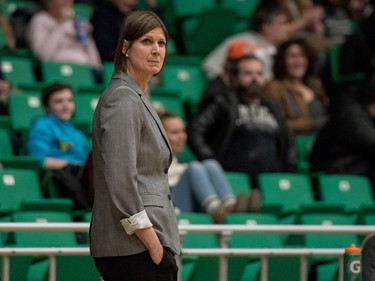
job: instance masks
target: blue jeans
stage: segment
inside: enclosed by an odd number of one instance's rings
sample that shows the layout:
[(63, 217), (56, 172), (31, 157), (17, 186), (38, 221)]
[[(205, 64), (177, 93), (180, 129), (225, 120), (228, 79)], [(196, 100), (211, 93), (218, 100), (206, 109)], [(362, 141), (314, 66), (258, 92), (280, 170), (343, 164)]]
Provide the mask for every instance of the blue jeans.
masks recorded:
[(222, 168), (216, 160), (211, 159), (209, 160), (205, 160), (201, 162), (195, 161), (189, 162), (188, 167), (172, 191), (172, 200), (175, 206), (180, 209), (181, 212), (199, 212), (203, 210), (205, 203), (212, 199), (216, 198), (222, 201), (234, 197), (231, 191), (231, 188)]

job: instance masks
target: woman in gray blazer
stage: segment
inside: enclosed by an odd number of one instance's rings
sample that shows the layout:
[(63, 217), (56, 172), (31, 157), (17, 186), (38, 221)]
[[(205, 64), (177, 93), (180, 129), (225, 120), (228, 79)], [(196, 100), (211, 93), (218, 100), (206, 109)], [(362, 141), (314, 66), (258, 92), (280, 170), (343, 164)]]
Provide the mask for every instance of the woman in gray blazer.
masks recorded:
[(168, 184), (168, 169), (172, 159), (172, 151), (159, 117), (153, 108), (146, 93), (149, 80), (161, 71), (165, 58), (168, 35), (164, 24), (154, 13), (147, 11), (140, 11), (129, 14), (122, 26), (115, 56), (115, 71), (111, 81), (99, 100), (93, 119), (93, 163), (95, 194), (92, 219), (90, 229), (90, 248), (96, 265), (104, 281), (145, 280), (177, 280), (177, 269), (174, 254), (180, 254), (180, 243), (178, 229)]

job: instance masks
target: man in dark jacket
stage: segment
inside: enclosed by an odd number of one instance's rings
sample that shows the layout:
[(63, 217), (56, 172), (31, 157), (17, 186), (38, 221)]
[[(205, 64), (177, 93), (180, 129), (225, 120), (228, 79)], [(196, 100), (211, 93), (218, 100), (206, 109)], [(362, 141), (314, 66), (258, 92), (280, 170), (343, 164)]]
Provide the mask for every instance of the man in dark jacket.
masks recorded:
[(261, 173), (290, 171), (294, 165), (295, 156), (290, 139), (290, 132), (287, 128), (285, 121), (277, 105), (264, 96), (264, 86), (263, 65), (256, 57), (249, 55), (238, 60), (232, 69), (229, 81), (232, 90), (220, 95), (200, 113), (196, 119), (192, 121), (188, 129), (188, 137), (190, 147), (200, 160), (211, 158), (217, 159), (227, 171), (245, 172), (249, 175), (255, 187), (257, 186), (257, 176)]
[(365, 86), (354, 91), (343, 94), (341, 99), (333, 109), (329, 120), (319, 133), (310, 155), (311, 170), (315, 171), (322, 171), (328, 173), (346, 174), (363, 175), (368, 176), (372, 184), (375, 195), (375, 95), (375, 81), (372, 81)]

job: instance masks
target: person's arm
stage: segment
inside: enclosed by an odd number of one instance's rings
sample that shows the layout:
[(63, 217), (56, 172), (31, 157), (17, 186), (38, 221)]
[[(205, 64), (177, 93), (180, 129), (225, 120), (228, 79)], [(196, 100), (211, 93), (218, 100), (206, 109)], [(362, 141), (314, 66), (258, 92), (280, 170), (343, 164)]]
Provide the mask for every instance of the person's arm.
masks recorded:
[(105, 165), (105, 172), (104, 176), (107, 184), (109, 197), (112, 202), (113, 211), (117, 216), (124, 229), (124, 235), (136, 235), (150, 252), (155, 263), (159, 262), (160, 255), (162, 256), (162, 248), (158, 237), (157, 237), (147, 213), (138, 189), (138, 166), (137, 168), (138, 153), (141, 149), (142, 139), (142, 129), (144, 125), (146, 114), (144, 107), (137, 94), (127, 87), (117, 87), (111, 94), (102, 108), (100, 118), (103, 132), (102, 145), (102, 155)]
[(10, 24), (6, 18), (3, 14), (0, 14), (0, 25), (1, 27), (4, 31), (6, 38), (6, 44), (9, 49), (12, 50), (16, 49), (16, 38), (14, 34), (13, 30)]
[(163, 258), (163, 254), (164, 250), (158, 237), (156, 233), (152, 227), (151, 227), (143, 229), (139, 229), (134, 232), (137, 236), (142, 242), (148, 250), (152, 259), (153, 260), (155, 264), (159, 264)]
[(72, 23), (67, 20), (63, 21), (59, 24), (55, 24), (52, 19), (49, 18), (48, 15), (43, 12), (39, 12), (44, 14), (36, 14), (31, 20), (29, 27), (28, 34), (28, 38), (30, 46), (33, 51), (38, 58), (45, 60), (51, 60), (64, 41), (69, 40), (69, 38), (75, 38), (75, 31), (72, 27)]

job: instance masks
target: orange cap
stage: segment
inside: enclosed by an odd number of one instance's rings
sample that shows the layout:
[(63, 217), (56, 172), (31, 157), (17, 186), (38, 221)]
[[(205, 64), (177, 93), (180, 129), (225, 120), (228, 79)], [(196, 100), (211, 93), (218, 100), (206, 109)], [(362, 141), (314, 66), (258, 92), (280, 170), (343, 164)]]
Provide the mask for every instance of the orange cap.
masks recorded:
[(351, 244), (348, 248), (345, 248), (345, 253), (353, 254), (357, 254), (361, 253), (361, 249), (356, 247), (356, 245), (355, 244)]
[(228, 47), (227, 55), (227, 59), (240, 59), (242, 58), (253, 54), (256, 48), (256, 47), (251, 45), (248, 43), (244, 41), (233, 41)]

